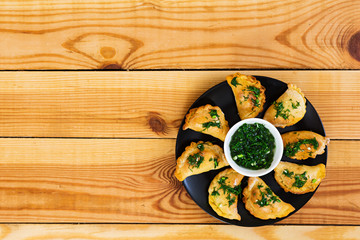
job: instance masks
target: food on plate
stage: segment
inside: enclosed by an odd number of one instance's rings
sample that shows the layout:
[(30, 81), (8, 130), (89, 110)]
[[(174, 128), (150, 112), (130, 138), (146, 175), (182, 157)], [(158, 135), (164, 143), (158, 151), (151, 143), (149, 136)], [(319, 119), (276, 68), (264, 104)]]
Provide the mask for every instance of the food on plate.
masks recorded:
[(301, 160), (309, 158), (314, 158), (318, 155), (324, 153), (326, 145), (329, 145), (330, 139), (314, 132), (310, 131), (292, 131), (281, 135), (283, 140), (284, 148), (284, 155), (290, 158), (295, 159)]
[(235, 163), (240, 166), (249, 169), (256, 170), (265, 168), (265, 169), (269, 168), (273, 160), (275, 148), (275, 141), (274, 137), (268, 129), (264, 125), (259, 123), (249, 124), (245, 123), (239, 127), (233, 135), (230, 141), (230, 150), (231, 156)]
[(283, 128), (288, 126), (292, 126), (301, 120), (304, 116), (306, 112), (306, 100), (303, 93), (302, 94), (301, 89), (292, 84), (288, 84), (288, 89), (269, 107), (265, 113), (264, 118), (266, 120), (273, 124), (274, 126)]
[(235, 99), (236, 104), (238, 111), (238, 113), (241, 119), (253, 118), (257, 116), (263, 109), (265, 101), (265, 88), (261, 84), (255, 77), (238, 73), (227, 76), (226, 79), (228, 84), (231, 88), (233, 92)]
[(220, 216), (224, 217), (224, 218), (240, 220), (241, 218), (238, 212), (237, 206), (238, 200), (238, 196), (241, 192), (241, 186), (240, 188), (241, 181), (244, 176), (238, 173), (231, 168), (229, 168), (216, 175), (210, 184), (208, 191), (209, 195), (208, 199), (210, 205), (215, 212)]
[(258, 177), (250, 177), (248, 180), (248, 184), (243, 191), (243, 201), (245, 204), (245, 208), (254, 216), (261, 219), (265, 220), (270, 219), (281, 218), (286, 216), (296, 209), (290, 204), (283, 202), (266, 184), (263, 180)]
[(229, 126), (222, 111), (218, 106), (213, 106), (207, 103), (207, 105), (196, 108), (191, 109), (187, 115), (186, 114), (185, 123), (183, 126), (183, 130), (189, 129), (211, 135), (223, 141), (225, 140), (226, 135), (229, 130)]
[(176, 169), (174, 175), (178, 180), (183, 181), (187, 176), (195, 175), (215, 169), (219, 169), (229, 165), (225, 158), (225, 156), (222, 148), (217, 145), (207, 142), (200, 141), (198, 142), (193, 142), (188, 146), (182, 154), (177, 160)]
[(302, 194), (315, 191), (318, 186), (326, 174), (325, 165), (323, 164), (319, 164), (315, 166), (299, 165), (295, 163), (285, 162), (280, 162), (278, 166), (274, 169), (275, 173), (274, 174), (275, 178), (278, 183), (286, 192), (290, 192), (296, 194)]

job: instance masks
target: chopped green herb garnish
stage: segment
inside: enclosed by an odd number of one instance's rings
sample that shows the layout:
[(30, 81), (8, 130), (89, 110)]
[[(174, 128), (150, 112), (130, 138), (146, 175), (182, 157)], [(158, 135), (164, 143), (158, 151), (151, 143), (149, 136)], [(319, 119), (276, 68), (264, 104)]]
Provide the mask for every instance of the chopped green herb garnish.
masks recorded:
[(276, 113), (275, 118), (279, 117), (279, 116), (286, 120), (287, 119), (288, 119), (290, 115), (290, 111), (289, 109), (285, 109), (283, 103), (284, 102), (276, 102), (276, 101), (273, 103), (274, 107), (275, 111), (276, 109)]
[[(235, 203), (235, 197), (241, 193), (241, 189), (240, 184), (234, 187), (229, 186), (224, 182), (229, 178), (222, 176), (218, 181), (218, 182), (220, 185), (219, 189), (216, 190), (214, 187), (212, 194), (215, 190), (218, 191), (222, 189), (224, 194), (227, 194), (227, 197), (229, 206), (230, 206)], [(211, 194), (214, 196), (216, 195)], [(233, 196), (234, 194), (235, 196)]]
[(302, 149), (300, 149), (301, 145), (305, 145), (309, 144), (313, 146), (315, 150), (318, 149), (319, 145), (319, 144), (315, 137), (311, 139), (302, 139), (298, 141), (293, 143), (289, 143), (285, 146), (285, 150), (284, 153), (286, 156), (291, 157), (295, 156), (297, 152), (298, 152)]
[(290, 103), (292, 103), (292, 107), (293, 109), (297, 109), (300, 105), (300, 102), (296, 101), (296, 104), (292, 102)]
[(258, 97), (257, 99), (251, 99), (255, 107), (259, 107), (260, 106)]
[(201, 143), (197, 145), (197, 148), (201, 151), (205, 150), (204, 149), (204, 145)]
[[(304, 173), (300, 174), (294, 174), (294, 172), (289, 172), (289, 170), (285, 169), (283, 172), (284, 175), (290, 178), (294, 178), (295, 180), (295, 181), (292, 186), (299, 188), (303, 187), (306, 182), (308, 178), (306, 176), (306, 170)], [(316, 183), (316, 179), (315, 179), (312, 180), (313, 184), (315, 180)]]
[(231, 197), (230, 193), (226, 198), (228, 199), (229, 208), (232, 204), (234, 204), (235, 200), (235, 197)]
[(216, 127), (220, 128), (221, 126), (220, 127), (220, 122), (216, 123), (217, 122), (207, 122), (202, 124), (203, 130), (204, 131), (208, 129), (210, 127)]
[(253, 92), (255, 97), (258, 98), (260, 95), (260, 89), (256, 87), (252, 86), (249, 86), (248, 85), (247, 90)]
[(233, 188), (228, 188), (228, 191), (236, 195), (239, 195), (241, 192), (241, 187), (242, 186), (238, 185)]
[(252, 86), (248, 86), (247, 89), (248, 91), (252, 92), (252, 93), (255, 98), (255, 99), (253, 98), (251, 99), (254, 105), (254, 107), (258, 107), (260, 106), (259, 99), (260, 93), (260, 89), (256, 87)]
[(248, 100), (249, 98), (249, 96), (245, 96), (244, 94), (243, 100), (239, 102), (241, 103)]
[(316, 179), (312, 179), (312, 181), (310, 182), (314, 183), (318, 180)]
[(283, 172), (284, 175), (290, 178), (292, 178), (292, 177), (294, 174), (294, 172), (289, 172), (288, 168), (287, 170), (286, 168)]
[(216, 188), (214, 187), (212, 192), (211, 195), (214, 196), (219, 196), (220, 194), (217, 190), (216, 192)]
[(265, 168), (269, 168), (272, 162), (275, 149), (275, 140), (273, 136), (267, 128), (263, 124), (256, 123), (252, 124), (244, 124), (238, 128), (232, 137), (230, 143), (230, 148), (231, 156), (238, 165), (246, 168), (255, 170)]
[(214, 168), (217, 168), (218, 166), (218, 159), (216, 158), (210, 158), (209, 161), (214, 161)]
[(242, 85), (238, 83), (236, 79), (238, 78), (236, 77), (235, 77), (231, 80), (231, 84), (235, 87), (238, 85)]
[(195, 154), (191, 155), (187, 158), (187, 159), (190, 166), (192, 166), (192, 168), (199, 168), (199, 167), (203, 161), (204, 159), (205, 158), (198, 153)]
[(218, 181), (218, 182), (220, 185), (224, 185), (227, 178), (228, 180), (228, 177), (223, 177), (225, 176), (221, 177)]
[(219, 118), (219, 116), (217, 112), (217, 110), (210, 110), (209, 113), (212, 119), (213, 118), (214, 119)]
[(260, 190), (262, 189), (260, 188), (264, 187), (260, 184), (259, 183), (257, 187), (259, 188), (261, 196), (261, 199), (256, 201), (255, 203), (259, 205), (261, 207), (267, 206), (276, 202), (281, 202), (281, 201), (278, 197), (274, 195), (271, 189), (267, 187), (265, 190), (265, 192)]
[(218, 166), (218, 161), (216, 157), (214, 160), (214, 168), (217, 168)]
[(306, 182), (308, 178), (306, 176), (306, 172), (307, 174), (306, 170), (304, 173), (300, 174), (295, 174), (294, 179), (295, 177), (295, 181), (292, 186), (294, 186), (298, 188), (299, 188), (303, 187)]
[(202, 123), (203, 131), (207, 130), (210, 127), (216, 127), (221, 128), (220, 119), (219, 119), (220, 117), (217, 112), (217, 110), (213, 110), (213, 109), (209, 111), (209, 113), (212, 119), (213, 120), (208, 122)]

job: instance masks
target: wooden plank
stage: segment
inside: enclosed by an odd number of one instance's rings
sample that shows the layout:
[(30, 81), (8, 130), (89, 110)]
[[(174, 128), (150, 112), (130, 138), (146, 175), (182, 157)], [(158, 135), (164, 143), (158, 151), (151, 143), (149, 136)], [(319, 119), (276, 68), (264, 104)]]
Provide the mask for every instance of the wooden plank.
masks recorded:
[(358, 50), (360, 35), (358, 27), (360, 2), (349, 0), (320, 1), (316, 0), (305, 1), (291, 0), (286, 2), (261, 0), (255, 1), (194, 1), (190, 0), (180, 1), (111, 1), (91, 0), (87, 1), (71, 0), (64, 0), (49, 4), (46, 0), (16, 1), (1, 1), (0, 8), (1, 27), (0, 32), (0, 69), (93, 69), (106, 68), (139, 69), (230, 68), (277, 68), (356, 69), (360, 67), (360, 54)]
[[(133, 138), (175, 138), (180, 124), (187, 110), (196, 99), (205, 91), (218, 83), (223, 82), (226, 76), (236, 71), (185, 71), (117, 72), (78, 72), (0, 72), (0, 125), (0, 136), (64, 137), (110, 137)], [(303, 89), (304, 93), (316, 108), (322, 119), (328, 136), (337, 139), (360, 139), (360, 82), (360, 71), (246, 71), (247, 74), (268, 76), (296, 84)]]
[[(175, 140), (171, 139), (25, 139), (4, 139), (0, 140), (0, 222), (98, 222), (141, 223), (220, 223), (207, 214), (196, 205), (186, 192), (181, 183), (174, 178), (175, 160), (174, 154)], [(345, 224), (358, 225), (360, 221), (359, 217), (360, 179), (360, 163), (358, 159), (360, 152), (360, 141), (331, 141), (326, 178), (312, 199), (297, 213), (282, 221), (281, 224)]]
[[(351, 240), (360, 239), (360, 226), (270, 226), (254, 228), (243, 228), (235, 226), (225, 225), (163, 225), (125, 224), (117, 225), (113, 224), (79, 225), (62, 225), (58, 224), (54, 225), (34, 224), (29, 225), (7, 224), (1, 226), (1, 240), (10, 240), (15, 239), (19, 240), (38, 239), (66, 239), (101, 240), (105, 239), (112, 240), (134, 239), (141, 240), (196, 239), (221, 240), (221, 239), (238, 240), (244, 239), (261, 240), (265, 239), (270, 240), (286, 240), (290, 239), (319, 240), (336, 240), (340, 239), (345, 240)], [(206, 239), (204, 235), (206, 232)]]

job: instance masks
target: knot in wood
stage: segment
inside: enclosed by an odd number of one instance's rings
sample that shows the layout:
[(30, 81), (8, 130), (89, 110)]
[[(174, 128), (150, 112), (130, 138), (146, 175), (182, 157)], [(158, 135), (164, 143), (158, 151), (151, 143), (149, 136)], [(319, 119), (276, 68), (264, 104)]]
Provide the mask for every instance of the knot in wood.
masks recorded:
[(351, 56), (358, 61), (360, 61), (360, 31), (351, 36), (351, 37), (348, 43), (348, 51)]
[(103, 47), (100, 49), (100, 53), (105, 59), (109, 59), (114, 57), (116, 54), (116, 50), (112, 47), (105, 47), (107, 46)]
[(104, 66), (103, 65), (102, 69), (109, 70), (120, 70), (123, 68), (118, 64), (109, 64)]
[(160, 114), (156, 112), (149, 112), (148, 119), (148, 123), (152, 131), (156, 133), (157, 134), (167, 134), (167, 132), (168, 128), (166, 123), (164, 119), (160, 117)]

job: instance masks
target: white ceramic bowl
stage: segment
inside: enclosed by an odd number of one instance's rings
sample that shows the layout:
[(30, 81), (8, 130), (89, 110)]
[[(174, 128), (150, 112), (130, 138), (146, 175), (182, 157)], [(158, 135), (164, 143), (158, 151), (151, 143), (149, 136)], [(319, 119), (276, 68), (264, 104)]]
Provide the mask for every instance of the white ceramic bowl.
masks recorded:
[[(272, 124), (265, 120), (257, 118), (252, 118), (250, 119), (246, 119), (239, 122), (234, 125), (229, 131), (226, 136), (224, 143), (224, 150), (225, 156), (228, 162), (232, 168), (242, 175), (251, 177), (262, 176), (272, 171), (279, 163), (282, 157), (283, 153), (283, 142), (280, 134), (278, 130)], [(245, 123), (250, 124), (258, 123), (264, 125), (270, 132), (274, 136), (275, 142), (275, 148), (274, 157), (272, 162), (269, 168), (265, 169), (266, 168), (254, 170), (242, 167), (235, 163), (231, 156), (230, 148), (229, 146), (233, 135), (239, 127)]]

